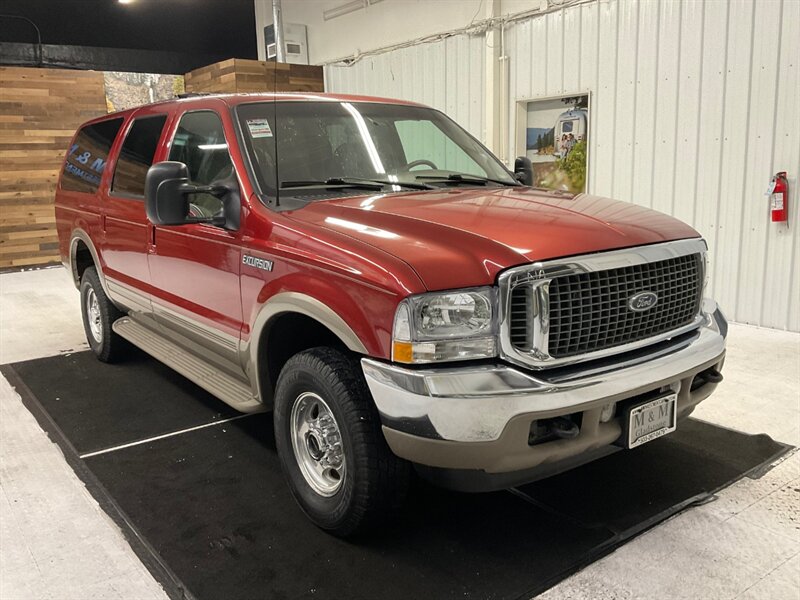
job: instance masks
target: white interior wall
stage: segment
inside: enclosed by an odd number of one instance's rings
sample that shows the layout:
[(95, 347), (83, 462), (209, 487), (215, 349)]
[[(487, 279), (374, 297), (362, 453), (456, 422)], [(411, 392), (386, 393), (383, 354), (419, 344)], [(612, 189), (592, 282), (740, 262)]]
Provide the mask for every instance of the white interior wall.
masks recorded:
[[(518, 101), (585, 91), (591, 92), (589, 191), (642, 205), (673, 215), (695, 226), (710, 246), (710, 289), (732, 320), (800, 332), (800, 256), (797, 175), (800, 170), (800, 2), (790, 0), (711, 2), (675, 2), (668, 0), (618, 0), (579, 5), (509, 26), (504, 37), (510, 64), (508, 87), (512, 130), (520, 131)], [(770, 222), (765, 191), (772, 175), (783, 169), (790, 175), (790, 227)], [(512, 157), (521, 151), (512, 133), (508, 151)]]
[[(486, 35), (463, 35), (367, 57), (349, 66), (326, 66), (326, 90), (413, 99), (444, 110), (507, 160), (520, 153), (517, 138), (520, 101), (585, 91), (591, 94), (590, 157), (588, 191), (647, 206), (673, 215), (695, 226), (710, 245), (710, 290), (732, 320), (800, 332), (800, 262), (798, 173), (800, 169), (800, 80), (800, 2), (793, 0), (710, 2), (676, 2), (669, 0), (604, 0), (569, 7), (505, 26), (503, 34), (507, 78), (486, 86), (486, 64), (504, 54), (487, 47)], [(780, 170), (788, 171), (791, 193), (789, 226), (769, 222), (766, 188), (773, 173)], [(507, 99), (506, 143), (499, 145), (487, 133), (487, 105)]]
[(325, 90), (349, 90), (355, 93), (393, 98), (401, 98), (425, 104), (440, 109), (481, 140), (485, 138), (485, 73), (483, 68), (485, 45), (483, 36), (469, 36), (463, 35), (448, 38), (437, 42), (409, 47), (363, 59), (353, 67), (325, 67)]
[[(414, 39), (467, 26), (474, 20), (480, 20), (493, 14), (510, 14), (537, 7), (541, 4), (540, 0), (358, 0), (362, 7), (347, 14), (328, 20), (323, 19), (323, 13), (331, 9), (351, 4), (353, 0), (282, 0), (283, 23), (305, 24), (308, 28), (309, 60), (311, 64), (323, 64), (351, 56), (356, 53), (369, 51)], [(265, 60), (263, 28), (272, 23), (272, 0), (254, 0), (258, 40), (259, 60)]]

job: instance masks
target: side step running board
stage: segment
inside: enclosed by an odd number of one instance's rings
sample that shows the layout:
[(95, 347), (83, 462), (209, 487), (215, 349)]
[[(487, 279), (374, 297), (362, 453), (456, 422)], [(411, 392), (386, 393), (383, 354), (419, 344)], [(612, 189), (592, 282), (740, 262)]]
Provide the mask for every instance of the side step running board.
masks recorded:
[(221, 370), (211, 365), (182, 348), (128, 317), (122, 317), (112, 324), (113, 330), (122, 337), (187, 378), (210, 393), (239, 411), (248, 413), (261, 411), (265, 407), (257, 400), (249, 386)]

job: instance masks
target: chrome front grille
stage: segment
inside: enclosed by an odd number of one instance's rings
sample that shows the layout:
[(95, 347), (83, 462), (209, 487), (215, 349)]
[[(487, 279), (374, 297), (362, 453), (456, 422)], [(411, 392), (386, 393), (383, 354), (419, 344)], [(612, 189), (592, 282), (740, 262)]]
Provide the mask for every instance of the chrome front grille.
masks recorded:
[[(561, 365), (605, 356), (638, 348), (693, 329), (703, 320), (700, 312), (705, 271), (705, 242), (700, 239), (691, 239), (532, 264), (513, 269), (501, 275), (499, 282), (504, 309), (501, 321), (501, 347), (506, 358), (538, 368)], [(656, 303), (644, 309), (635, 301), (643, 297), (659, 297)]]
[(531, 299), (530, 289), (525, 286), (518, 286), (513, 291), (511, 295), (510, 308), (510, 336), (512, 344), (516, 347), (521, 348), (529, 348), (531, 344), (531, 333), (528, 321), (530, 313)]
[[(700, 254), (694, 254), (646, 264), (553, 278), (549, 286), (549, 328), (548, 354), (555, 358), (574, 356), (642, 340), (675, 329), (692, 322), (699, 311), (702, 266)], [(643, 312), (634, 312), (628, 305), (631, 297), (642, 292), (653, 292), (658, 298), (655, 306)]]

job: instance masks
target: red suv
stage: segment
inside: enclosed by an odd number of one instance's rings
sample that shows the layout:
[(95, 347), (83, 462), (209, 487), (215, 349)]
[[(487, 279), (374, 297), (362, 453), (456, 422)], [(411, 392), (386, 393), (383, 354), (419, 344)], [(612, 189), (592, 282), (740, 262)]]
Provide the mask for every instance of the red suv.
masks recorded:
[(532, 188), (530, 161), (517, 158), (513, 174), (479, 142), (441, 112), (417, 104), (364, 97), (288, 94), (189, 97), (108, 115), (81, 126), (68, 150), (55, 199), (62, 260), (79, 288), (88, 343), (101, 361), (117, 360), (130, 342), (242, 412), (273, 410), (277, 449), (289, 485), (302, 510), (322, 528), (346, 536), (373, 525), (402, 501), (412, 471), (449, 488), (474, 492), (509, 487), (567, 469), (622, 448), (633, 448), (672, 431), (720, 382), (728, 324), (713, 300), (704, 297), (707, 246), (694, 229), (666, 215), (610, 199)]

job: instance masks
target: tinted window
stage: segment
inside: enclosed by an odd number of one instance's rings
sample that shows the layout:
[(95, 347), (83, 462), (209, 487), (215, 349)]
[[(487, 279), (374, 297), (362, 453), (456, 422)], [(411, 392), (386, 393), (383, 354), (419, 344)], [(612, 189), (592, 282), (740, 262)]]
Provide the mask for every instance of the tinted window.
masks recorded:
[[(337, 193), (353, 193), (348, 189), (339, 192), (292, 184), (342, 177), (350, 177), (419, 185), (423, 181), (440, 178), (446, 182), (449, 175), (463, 173), (486, 177), (500, 184), (516, 185), (515, 181), (499, 161), (455, 123), (440, 112), (423, 107), (391, 104), (305, 101), (301, 102), (259, 103), (239, 105), (236, 109), (244, 144), (261, 191), (272, 196), (278, 186), (282, 195), (305, 196), (311, 200), (325, 198)], [(280, 179), (280, 186), (276, 185), (276, 172)]]
[(135, 119), (123, 143), (115, 169), (112, 190), (116, 194), (144, 197), (145, 178), (147, 171), (152, 164), (159, 139), (166, 120), (164, 115)]
[(79, 132), (72, 145), (68, 150), (60, 185), (65, 190), (92, 193), (97, 190), (111, 147), (124, 120), (121, 118), (111, 119), (83, 127)]
[[(182, 162), (187, 165), (192, 183), (206, 185), (213, 182), (231, 178), (234, 174), (234, 168), (229, 155), (221, 119), (216, 113), (208, 111), (186, 113), (181, 119), (172, 143), (169, 160)], [(221, 209), (223, 203), (217, 198), (207, 194), (195, 194), (190, 201), (207, 216), (215, 214)]]

